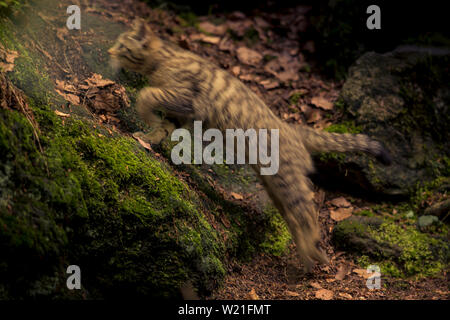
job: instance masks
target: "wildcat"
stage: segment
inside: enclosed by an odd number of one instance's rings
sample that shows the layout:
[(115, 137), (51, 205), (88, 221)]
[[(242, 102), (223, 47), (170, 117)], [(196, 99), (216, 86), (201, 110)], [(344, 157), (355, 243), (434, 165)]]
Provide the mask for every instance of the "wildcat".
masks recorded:
[(161, 118), (157, 113), (162, 113), (167, 117), (178, 119), (182, 123), (200, 120), (204, 122), (204, 127), (217, 128), (222, 131), (238, 128), (246, 129), (279, 129), (279, 169), (276, 175), (259, 175), (261, 164), (252, 165), (262, 182), (268, 194), (286, 222), (295, 242), (297, 251), (307, 272), (311, 271), (316, 262), (329, 263), (326, 254), (319, 248), (320, 234), (317, 210), (313, 201), (312, 183), (307, 176), (313, 172), (312, 152), (342, 152), (363, 151), (371, 154), (385, 164), (389, 164), (391, 160), (388, 154), (380, 143), (362, 134), (355, 135), (331, 133), (315, 130), (306, 126), (294, 126), (281, 121), (259, 97), (231, 74), (191, 52), (183, 49), (172, 43), (161, 39), (141, 19), (134, 21), (132, 30), (121, 34), (109, 52), (113, 66), (125, 68), (147, 76), (151, 85), (142, 89), (138, 95), (136, 106), (137, 112), (153, 129), (150, 139), (151, 143), (159, 143), (174, 127), (172, 123)]

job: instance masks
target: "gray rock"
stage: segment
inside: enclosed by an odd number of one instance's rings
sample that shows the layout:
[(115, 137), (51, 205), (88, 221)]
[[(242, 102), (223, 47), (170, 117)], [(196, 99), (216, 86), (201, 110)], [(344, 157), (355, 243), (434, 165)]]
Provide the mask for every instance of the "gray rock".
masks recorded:
[(356, 166), (363, 177), (348, 176), (356, 181), (363, 188), (384, 194), (397, 195), (408, 195), (416, 188), (418, 183), (425, 183), (433, 180), (439, 176), (448, 176), (449, 169), (445, 159), (449, 158), (450, 134), (448, 127), (450, 120), (449, 106), (450, 102), (450, 69), (450, 53), (443, 51), (421, 50), (410, 48), (385, 54), (370, 52), (362, 55), (349, 70), (349, 75), (340, 94), (340, 99), (343, 103), (344, 121), (351, 122), (364, 133), (383, 143), (393, 158), (393, 165), (386, 167), (366, 155), (356, 154), (346, 155), (339, 166), (343, 172)]
[(440, 221), (439, 220), (436, 216), (426, 215), (424, 215), (419, 217), (417, 222), (419, 229), (424, 229), (434, 224), (436, 224)]

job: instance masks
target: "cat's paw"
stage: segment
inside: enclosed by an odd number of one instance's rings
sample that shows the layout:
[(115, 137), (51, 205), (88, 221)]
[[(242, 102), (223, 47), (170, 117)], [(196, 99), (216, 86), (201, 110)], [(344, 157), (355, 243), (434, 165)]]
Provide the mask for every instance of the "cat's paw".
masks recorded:
[(144, 141), (145, 142), (152, 144), (159, 144), (171, 134), (176, 128), (174, 124), (164, 119), (163, 123), (159, 126), (151, 129), (151, 131), (147, 133), (139, 132), (134, 133), (133, 136), (138, 137)]

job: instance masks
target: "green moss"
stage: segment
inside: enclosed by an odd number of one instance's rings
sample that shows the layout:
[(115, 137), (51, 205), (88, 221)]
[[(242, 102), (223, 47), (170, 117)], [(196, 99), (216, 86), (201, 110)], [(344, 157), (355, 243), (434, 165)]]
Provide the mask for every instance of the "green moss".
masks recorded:
[[(46, 272), (54, 272), (57, 268), (56, 259), (60, 256), (68, 256), (98, 276), (103, 272), (108, 275), (109, 279), (87, 278), (83, 285), (92, 289), (93, 294), (104, 295), (107, 288), (113, 297), (123, 285), (132, 293), (136, 279), (143, 282), (135, 288), (152, 295), (169, 296), (176, 295), (176, 289), (188, 278), (194, 278), (201, 289), (208, 290), (224, 275), (222, 260), (224, 249), (215, 232), (206, 221), (199, 206), (201, 201), (163, 165), (142, 151), (134, 140), (129, 138), (100, 136), (83, 121), (66, 119), (64, 124), (47, 108), (41, 107), (37, 118), (44, 128), (50, 127), (41, 137), (44, 153), (40, 153), (33, 138), (31, 127), (22, 114), (15, 111), (0, 109), (0, 148), (1, 152), (0, 179), (0, 223), (6, 231), (1, 232), (2, 262), (8, 263), (4, 274), (11, 274), (12, 270), (21, 266), (23, 261), (31, 263), (39, 257), (45, 257)], [(179, 224), (196, 231), (196, 241), (191, 241), (192, 253), (179, 243), (184, 241), (178, 228)], [(30, 281), (38, 275), (26, 274)], [(49, 177), (45, 169), (45, 163), (49, 170)], [(1, 283), (10, 283), (2, 278)]]
[(14, 62), (14, 70), (8, 74), (9, 77), (14, 84), (25, 92), (28, 96), (38, 104), (48, 104), (50, 99), (55, 97), (53, 88), (54, 86), (49, 76), (45, 71), (46, 67), (39, 55), (27, 49), (22, 42), (18, 40), (16, 36), (11, 30), (15, 30), (15, 27), (9, 19), (1, 19), (0, 22), (1, 26), (0, 31), (0, 41), (7, 49), (17, 51), (19, 55)]
[(0, 3), (0, 15), (7, 15), (14, 11), (18, 10), (22, 6), (24, 1), (12, 0), (1, 0)]
[(337, 163), (339, 165), (343, 164), (346, 157), (343, 153), (328, 152), (326, 153), (320, 153), (318, 156), (319, 160), (324, 163), (333, 162)]
[[(403, 228), (393, 223), (383, 223), (377, 230), (371, 230), (370, 234), (377, 242), (385, 242), (394, 246), (398, 246), (401, 250), (401, 254), (396, 262), (385, 262), (384, 266), (386, 274), (391, 270), (396, 270), (400, 269), (404, 275), (409, 276), (413, 275), (428, 276), (434, 275), (444, 269), (448, 254), (448, 245), (442, 240), (436, 239), (420, 232), (412, 227)], [(383, 272), (383, 264), (381, 267)]]
[(295, 92), (294, 95), (293, 93), (289, 99), (290, 104), (293, 104), (294, 105), (298, 103), (300, 98), (305, 94), (302, 92)]
[(380, 266), (382, 273), (397, 277), (408, 277), (413, 276), (418, 277), (435, 276), (444, 270), (448, 265), (450, 251), (445, 236), (440, 235), (432, 236), (421, 232), (417, 230), (415, 223), (400, 225), (392, 219), (354, 217), (338, 223), (333, 232), (333, 239), (338, 247), (348, 251), (360, 254), (356, 261), (363, 267), (373, 264)]
[(197, 27), (198, 25), (198, 19), (197, 15), (193, 12), (189, 11), (190, 12), (183, 12), (179, 14), (180, 21), (180, 25), (183, 27)]
[(260, 246), (264, 252), (277, 256), (280, 256), (285, 253), (291, 240), (291, 236), (285, 222), (279, 212), (275, 208), (271, 206), (267, 206), (264, 211), (265, 214), (269, 216), (268, 226), (265, 240), (260, 244)]
[(444, 177), (439, 177), (429, 182), (417, 183), (416, 188), (411, 192), (411, 196), (410, 201), (412, 208), (416, 211), (423, 209), (423, 205), (427, 200), (431, 198), (435, 195), (437, 190), (441, 188), (442, 186), (446, 185), (450, 182), (450, 178), (447, 176), (442, 176)]
[(334, 124), (324, 129), (324, 131), (332, 133), (346, 133), (357, 134), (362, 132), (362, 127), (360, 126), (356, 126), (354, 122), (350, 121), (344, 121), (344, 122), (336, 124)]
[(374, 217), (375, 215), (373, 211), (369, 210), (361, 210), (354, 214), (360, 215), (358, 216)]

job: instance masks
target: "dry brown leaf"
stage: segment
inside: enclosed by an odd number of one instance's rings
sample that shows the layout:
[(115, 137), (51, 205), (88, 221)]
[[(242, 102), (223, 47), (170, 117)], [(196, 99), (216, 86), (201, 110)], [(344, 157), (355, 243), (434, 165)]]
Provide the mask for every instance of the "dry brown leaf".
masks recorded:
[(192, 34), (189, 38), (193, 41), (201, 41), (206, 43), (215, 44), (219, 44), (219, 43), (221, 39), (220, 37), (213, 36), (209, 36), (204, 34), (199, 33), (201, 34)]
[(258, 300), (260, 299), (258, 295), (256, 293), (254, 288), (252, 288), (250, 292), (248, 294), (248, 298), (251, 300)]
[(365, 279), (369, 278), (369, 277), (374, 274), (368, 273), (366, 269), (353, 269), (352, 271), (357, 274), (361, 277), (365, 278)]
[(80, 103), (80, 99), (77, 95), (69, 93), (64, 93), (66, 92), (56, 89), (54, 90), (59, 94), (67, 101), (74, 105), (79, 105)]
[(331, 204), (337, 207), (340, 207), (347, 208), (351, 206), (351, 203), (348, 201), (343, 197), (337, 197), (339, 198), (335, 198), (330, 201)]
[(227, 51), (231, 52), (234, 51), (235, 47), (235, 46), (232, 40), (227, 37), (224, 37), (220, 42), (218, 48), (219, 46), (219, 50), (223, 51)]
[(144, 141), (140, 138), (137, 136), (133, 135), (134, 138), (138, 141), (141, 146), (148, 150), (152, 150), (152, 149), (149, 143), (148, 143)]
[(57, 110), (54, 111), (56, 115), (63, 117), (70, 117), (70, 114), (64, 113)]
[(340, 292), (339, 294), (338, 292), (339, 296), (349, 299), (353, 299), (353, 298), (350, 294), (346, 293), (344, 293)]
[(0, 71), (6, 72), (10, 72), (13, 71), (14, 67), (14, 61), (19, 55), (17, 51), (9, 50), (4, 49), (0, 44)]
[(237, 36), (242, 37), (245, 35), (246, 30), (253, 26), (253, 22), (252, 21), (248, 19), (243, 19), (245, 20), (233, 21), (227, 21), (226, 24), (227, 29), (231, 29)]
[(263, 56), (258, 52), (254, 50), (250, 49), (246, 47), (241, 47), (237, 49), (237, 56), (240, 61), (245, 64), (254, 66), (260, 64), (263, 58)]
[(320, 111), (321, 110), (313, 109), (312, 109), (307, 116), (307, 123), (311, 123), (316, 122), (322, 119), (322, 115)]
[(230, 193), (233, 198), (237, 200), (242, 200), (243, 198), (244, 197), (240, 194), (233, 192)]
[(85, 81), (89, 86), (100, 87), (98, 88), (103, 87), (115, 84), (115, 82), (111, 80), (105, 79), (102, 78), (102, 75), (94, 73), (91, 77), (85, 80)]
[(240, 74), (240, 66), (233, 66), (231, 70), (234, 75), (237, 76)]
[(319, 283), (315, 282), (311, 282), (309, 285), (314, 288), (319, 289), (323, 289), (321, 285)]
[(333, 108), (333, 103), (326, 99), (320, 96), (317, 96), (312, 98), (311, 103), (318, 107), (323, 109), (326, 110), (332, 110)]
[(225, 25), (215, 25), (207, 21), (199, 23), (198, 27), (202, 30), (208, 33), (221, 36), (225, 34), (227, 30), (227, 26)]
[(280, 84), (276, 81), (268, 79), (260, 81), (260, 84), (263, 85), (266, 90), (270, 90), (276, 88), (280, 86)]
[(254, 76), (251, 74), (241, 74), (240, 76), (239, 74), (239, 79), (246, 81), (252, 81), (254, 80)]
[(299, 293), (287, 290), (285, 292), (286, 295), (294, 297), (299, 297), (300, 295)]
[(77, 93), (78, 91), (75, 87), (75, 86), (67, 82), (56, 79), (56, 89), (73, 93)]
[(354, 208), (339, 208), (335, 210), (330, 210), (330, 216), (333, 220), (337, 221), (341, 221), (348, 218), (352, 215), (353, 209)]
[(345, 264), (341, 266), (336, 274), (335, 279), (340, 281), (344, 279), (348, 273), (349, 269), (349, 266), (346, 264)]
[(329, 290), (325, 289), (321, 289), (317, 291), (316, 292), (315, 294), (316, 298), (323, 300), (331, 300), (333, 297), (333, 292)]
[(58, 28), (56, 34), (57, 38), (64, 42), (65, 41), (65, 37), (68, 35), (68, 31), (66, 27), (61, 27), (63, 28)]
[(256, 26), (263, 28), (267, 28), (271, 26), (270, 25), (267, 21), (262, 18), (257, 16), (257, 17), (254, 18), (254, 19)]

